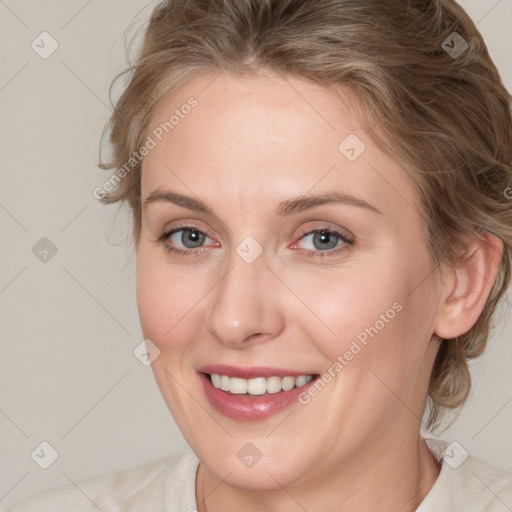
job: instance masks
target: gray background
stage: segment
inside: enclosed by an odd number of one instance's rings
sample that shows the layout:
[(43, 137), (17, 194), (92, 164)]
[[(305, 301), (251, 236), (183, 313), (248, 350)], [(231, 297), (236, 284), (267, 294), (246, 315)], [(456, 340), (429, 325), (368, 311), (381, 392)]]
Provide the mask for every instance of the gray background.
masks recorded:
[[(110, 81), (125, 65), (123, 30), (135, 19), (144, 20), (155, 3), (142, 1), (0, 0), (1, 67), (0, 76), (1, 154), (0, 223), (2, 237), (0, 257), (0, 461), (0, 508), (9, 506), (35, 494), (95, 476), (151, 462), (180, 450), (186, 445), (162, 399), (151, 372), (132, 353), (142, 339), (135, 302), (134, 260), (129, 242), (129, 220), (125, 211), (101, 205), (92, 195), (93, 189), (104, 182), (107, 174), (97, 168), (99, 138), (110, 111), (108, 93)], [(441, 437), (459, 442), (465, 449), (495, 465), (512, 471), (512, 445), (510, 438), (512, 423), (512, 324), (503, 311), (504, 321), (495, 329), (487, 354), (472, 365), (475, 388), (458, 421)], [(508, 89), (512, 91), (512, 0), (468, 0), (462, 3), (481, 30)], [(60, 46), (52, 55), (43, 60), (30, 45), (44, 30), (50, 33)], [(45, 440), (58, 452), (58, 459), (46, 470), (39, 466), (51, 452), (37, 447)], [(58, 250), (55, 255), (42, 237), (47, 237)], [(48, 38), (39, 52), (51, 49)]]

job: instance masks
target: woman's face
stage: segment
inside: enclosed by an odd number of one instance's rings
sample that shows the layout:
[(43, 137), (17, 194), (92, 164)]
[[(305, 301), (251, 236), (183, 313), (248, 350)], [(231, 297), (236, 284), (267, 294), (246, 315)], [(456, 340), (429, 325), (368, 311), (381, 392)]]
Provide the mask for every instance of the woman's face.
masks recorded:
[(158, 347), (160, 354), (151, 365), (162, 395), (187, 440), (209, 471), (232, 485), (255, 489), (274, 489), (330, 476), (333, 468), (350, 462), (352, 469), (378, 458), (381, 448), (418, 435), (429, 376), (438, 345), (431, 340), (441, 303), (427, 246), (418, 197), (400, 167), (378, 149), (342, 96), (301, 80), (271, 76), (243, 78), (223, 74), (198, 77), (158, 106), (152, 118), (142, 176), (142, 229), (138, 248), (137, 297), (144, 336)]

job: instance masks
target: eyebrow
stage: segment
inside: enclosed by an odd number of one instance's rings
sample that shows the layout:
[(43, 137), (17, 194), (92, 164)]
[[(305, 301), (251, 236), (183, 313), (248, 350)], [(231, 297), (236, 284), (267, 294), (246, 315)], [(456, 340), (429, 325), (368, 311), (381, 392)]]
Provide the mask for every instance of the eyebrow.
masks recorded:
[[(312, 195), (305, 195), (283, 201), (278, 206), (275, 211), (278, 216), (282, 217), (296, 213), (325, 204), (332, 203), (339, 203), (366, 209), (379, 214), (383, 213), (373, 205), (364, 200), (344, 193), (336, 192), (329, 192)], [(212, 217), (216, 217), (213, 209), (200, 199), (196, 199), (188, 196), (160, 189), (156, 189), (149, 194), (142, 204), (144, 209), (150, 204), (158, 202), (165, 202), (175, 204), (193, 211), (200, 212)]]
[(276, 211), (279, 216), (284, 216), (299, 212), (321, 205), (331, 203), (338, 203), (367, 209), (373, 212), (381, 214), (382, 212), (375, 207), (375, 206), (364, 200), (344, 193), (336, 192), (330, 192), (326, 193), (321, 193), (313, 195), (306, 195), (284, 201), (280, 203)]

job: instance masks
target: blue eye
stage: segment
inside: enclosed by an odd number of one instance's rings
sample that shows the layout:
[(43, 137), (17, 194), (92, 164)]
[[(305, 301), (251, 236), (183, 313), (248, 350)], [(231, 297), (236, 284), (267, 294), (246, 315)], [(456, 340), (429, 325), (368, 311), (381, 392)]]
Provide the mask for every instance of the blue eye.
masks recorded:
[(311, 242), (312, 249), (321, 250), (329, 250), (333, 249), (338, 246), (339, 242), (343, 241), (341, 238), (340, 234), (329, 231), (314, 231), (303, 236), (303, 240), (310, 239), (307, 241)]
[[(211, 245), (220, 245), (202, 231), (192, 226), (183, 226), (162, 234), (156, 241), (162, 244), (167, 252), (182, 255), (188, 255), (197, 256), (202, 254), (205, 249), (205, 243), (209, 241)], [(312, 230), (303, 232), (301, 238), (291, 247), (294, 248), (301, 241), (305, 242), (306, 247), (298, 247), (306, 252), (307, 256), (318, 257), (334, 256), (345, 250), (354, 243), (352, 239), (337, 231), (327, 228)]]
[[(308, 231), (304, 231), (300, 240), (305, 242), (310, 247), (302, 247), (306, 252), (310, 256), (323, 258), (337, 255), (353, 244), (353, 240), (347, 236), (337, 231), (325, 228)], [(298, 244), (298, 241), (294, 246)]]
[[(186, 255), (192, 254), (196, 255), (202, 252), (202, 247), (205, 241), (208, 240), (212, 241), (213, 240), (200, 230), (194, 227), (188, 227), (184, 226), (165, 233), (157, 240), (162, 243), (168, 252)], [(184, 247), (185, 248), (180, 248), (180, 244)]]
[(167, 238), (175, 244), (178, 242), (185, 246), (186, 249), (194, 249), (202, 246), (205, 240), (209, 238), (206, 234), (196, 229), (187, 228), (183, 229), (183, 228), (171, 232)]

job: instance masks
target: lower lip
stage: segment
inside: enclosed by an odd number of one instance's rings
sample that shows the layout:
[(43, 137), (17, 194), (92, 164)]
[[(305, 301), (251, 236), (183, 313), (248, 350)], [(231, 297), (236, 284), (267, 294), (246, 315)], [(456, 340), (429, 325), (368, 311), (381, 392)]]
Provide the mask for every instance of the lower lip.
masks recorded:
[(258, 421), (266, 419), (282, 411), (298, 401), (298, 396), (315, 382), (315, 378), (304, 386), (287, 391), (271, 394), (267, 393), (258, 396), (242, 395), (235, 395), (218, 389), (213, 386), (208, 376), (203, 373), (199, 373), (205, 394), (209, 402), (217, 411), (226, 416), (235, 419), (243, 421)]

